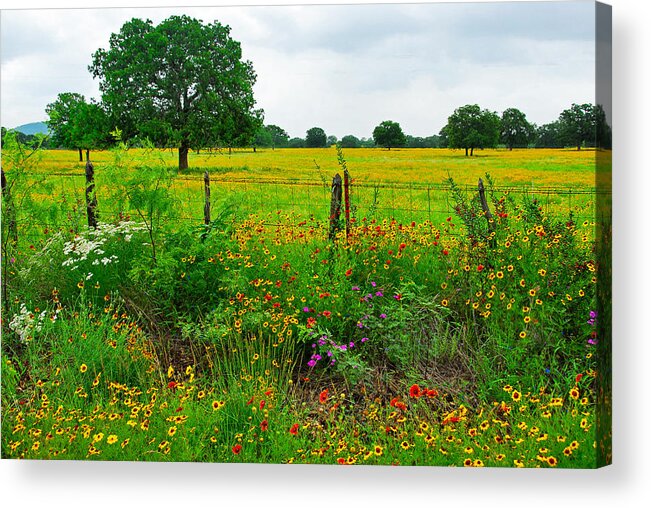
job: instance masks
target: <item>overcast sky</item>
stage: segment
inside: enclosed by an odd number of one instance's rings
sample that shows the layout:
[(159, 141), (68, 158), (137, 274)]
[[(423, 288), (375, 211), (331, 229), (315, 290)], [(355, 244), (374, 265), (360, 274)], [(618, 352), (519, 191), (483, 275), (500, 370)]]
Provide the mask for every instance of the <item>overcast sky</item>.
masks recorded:
[[(172, 14), (187, 14), (207, 22), (217, 20), (232, 27), (231, 36), (241, 42), (245, 59), (251, 60), (259, 78), (254, 89), (258, 107), (265, 110), (265, 123), (280, 125), (292, 136), (304, 137), (307, 129), (317, 126), (339, 137), (348, 134), (370, 138), (373, 128), (383, 120), (397, 120), (408, 135), (427, 136), (438, 133), (456, 107), (473, 103), (500, 113), (509, 106), (521, 109), (533, 123), (542, 124), (555, 120), (561, 111), (573, 103), (594, 102), (594, 3), (589, 1), (563, 2), (526, 2), (352, 5), (254, 6), (179, 8), (105, 8), (16, 10), (17, 1), (2, 4), (0, 32), (1, 63), (0, 122), (6, 128), (46, 119), (45, 107), (62, 92), (76, 92), (99, 99), (99, 86), (87, 70), (96, 49), (108, 46), (109, 36), (134, 16), (158, 23)], [(100, 1), (93, 5), (111, 5)]]

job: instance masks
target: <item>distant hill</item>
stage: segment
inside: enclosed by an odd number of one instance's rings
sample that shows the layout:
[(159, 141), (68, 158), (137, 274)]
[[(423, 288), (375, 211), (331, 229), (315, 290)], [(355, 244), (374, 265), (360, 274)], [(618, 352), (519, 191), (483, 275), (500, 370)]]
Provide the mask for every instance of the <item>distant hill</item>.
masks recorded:
[(46, 134), (48, 133), (48, 128), (45, 122), (34, 122), (26, 124), (14, 128), (13, 130), (20, 132), (27, 135), (31, 135), (39, 133)]

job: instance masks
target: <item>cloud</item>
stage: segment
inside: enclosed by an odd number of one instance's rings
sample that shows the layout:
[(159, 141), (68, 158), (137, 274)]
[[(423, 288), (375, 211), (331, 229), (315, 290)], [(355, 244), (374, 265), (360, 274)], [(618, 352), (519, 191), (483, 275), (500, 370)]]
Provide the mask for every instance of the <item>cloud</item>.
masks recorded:
[(61, 92), (72, 91), (98, 98), (98, 85), (87, 70), (93, 52), (108, 45), (109, 36), (133, 17), (150, 18), (156, 24), (170, 15), (184, 13), (207, 22), (217, 20), (232, 27), (231, 36), (242, 43), (243, 57), (252, 61), (258, 76), (255, 92), (258, 105), (265, 110), (266, 122), (280, 125), (293, 136), (304, 136), (307, 129), (319, 125), (330, 134), (368, 136), (381, 120), (399, 120), (407, 133), (423, 136), (438, 132), (455, 108), (472, 102), (496, 111), (518, 106), (533, 122), (548, 123), (573, 102), (592, 102), (594, 87), (594, 4), (587, 2), (502, 2), (479, 4), (462, 3), (377, 5), (266, 6), (202, 8), (101, 9), (4, 11), (2, 17), (2, 124), (10, 126), (45, 118), (44, 107)]

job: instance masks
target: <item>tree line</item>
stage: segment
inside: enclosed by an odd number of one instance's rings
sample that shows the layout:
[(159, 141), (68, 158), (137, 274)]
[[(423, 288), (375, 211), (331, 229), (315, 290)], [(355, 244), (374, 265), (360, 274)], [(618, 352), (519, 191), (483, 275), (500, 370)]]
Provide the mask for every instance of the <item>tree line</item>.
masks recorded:
[(256, 106), (253, 90), (257, 77), (251, 62), (243, 60), (240, 43), (230, 37), (230, 27), (217, 22), (207, 23), (184, 15), (170, 17), (156, 26), (149, 20), (133, 19), (109, 37), (109, 49), (98, 49), (92, 56), (92, 63), (88, 69), (99, 82), (101, 101), (87, 100), (80, 93), (64, 92), (46, 107), (47, 124), (51, 134), (45, 146), (78, 150), (80, 160), (92, 150), (107, 148), (120, 141), (135, 147), (151, 143), (159, 147), (179, 149), (179, 171), (188, 168), (188, 151), (214, 148), (257, 147), (326, 147), (338, 142), (344, 148), (380, 146), (389, 149), (398, 147), (421, 148), (461, 148), (471, 157), (476, 149), (491, 148), (502, 144), (510, 149), (517, 147), (540, 147), (587, 146), (610, 147), (610, 132), (602, 107), (589, 104), (575, 104), (561, 113), (557, 121), (538, 127), (528, 121), (523, 112), (511, 107), (499, 115), (473, 104), (459, 107), (449, 116), (447, 124), (436, 134), (426, 137), (416, 137), (405, 134), (397, 122), (386, 120), (377, 125), (369, 138), (358, 138), (351, 134), (338, 139), (318, 127), (309, 128), (304, 138), (291, 138), (282, 127), (264, 124), (264, 111)]

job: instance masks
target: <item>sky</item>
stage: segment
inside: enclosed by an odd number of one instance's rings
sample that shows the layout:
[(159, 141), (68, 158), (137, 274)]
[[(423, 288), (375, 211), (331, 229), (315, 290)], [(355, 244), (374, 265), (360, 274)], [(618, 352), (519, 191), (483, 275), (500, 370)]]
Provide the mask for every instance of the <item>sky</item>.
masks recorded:
[(293, 137), (303, 137), (308, 129), (316, 126), (339, 138), (350, 133), (358, 137), (371, 137), (374, 127), (384, 120), (398, 121), (406, 134), (423, 137), (438, 133), (456, 108), (471, 103), (499, 113), (512, 106), (523, 111), (529, 120), (539, 125), (556, 120), (561, 111), (574, 103), (594, 102), (595, 35), (593, 2), (526, 2), (330, 5), (261, 5), (253, 6), (113, 8), (109, 1), (84, 2), (93, 8), (17, 9), (27, 4), (3, 0), (0, 18), (0, 124), (10, 128), (30, 122), (47, 120), (45, 109), (61, 92), (76, 92), (100, 100), (99, 83), (87, 70), (96, 49), (107, 48), (110, 35), (132, 18), (150, 19), (156, 24), (174, 14), (186, 14), (208, 23), (217, 20), (232, 27), (231, 36), (241, 43), (244, 58), (251, 61), (258, 77), (254, 90), (257, 106), (265, 111), (265, 123), (279, 125)]

